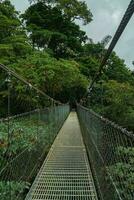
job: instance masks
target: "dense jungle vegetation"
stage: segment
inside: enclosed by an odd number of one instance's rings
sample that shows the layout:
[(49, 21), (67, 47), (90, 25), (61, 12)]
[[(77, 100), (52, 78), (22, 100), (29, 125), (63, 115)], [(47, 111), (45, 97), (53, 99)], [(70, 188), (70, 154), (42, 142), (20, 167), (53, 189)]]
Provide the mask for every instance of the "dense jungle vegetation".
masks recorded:
[[(29, 0), (29, 7), (23, 14), (18, 12), (12, 4), (12, 0), (0, 0), (0, 62), (24, 77), (32, 84), (53, 98), (64, 103), (70, 102), (73, 106), (76, 101), (80, 102), (109, 119), (130, 130), (134, 131), (134, 74), (120, 57), (114, 51), (109, 59), (106, 66), (94, 87), (88, 101), (83, 97), (87, 91), (89, 84), (98, 70), (102, 59), (106, 51), (107, 44), (108, 44), (112, 36), (107, 36), (97, 43), (94, 43), (81, 28), (78, 24), (78, 21), (83, 22), (83, 25), (88, 25), (93, 19), (92, 13), (84, 1), (73, 0)], [(52, 101), (46, 97), (42, 96), (21, 81), (0, 69), (0, 170), (0, 199), (3, 200), (15, 199), (22, 200), (24, 199), (48, 152), (53, 141), (69, 112), (68, 105), (62, 106), (58, 104), (54, 107)], [(116, 141), (103, 140), (105, 133), (100, 128), (98, 139), (102, 133), (102, 142), (105, 148), (101, 148), (102, 153), (106, 151), (106, 155), (113, 154), (113, 161), (110, 156), (110, 161), (105, 168), (110, 172), (119, 192), (129, 199), (133, 198), (133, 176), (134, 150), (131, 143), (131, 139), (126, 135), (117, 136)], [(111, 132), (114, 140), (116, 136), (116, 132)], [(93, 134), (95, 134), (96, 120), (94, 124)], [(104, 171), (101, 166), (99, 172)], [(14, 116), (9, 119), (9, 114)], [(108, 136), (111, 140), (111, 135)]]
[[(96, 44), (89, 38), (76, 22), (80, 19), (84, 25), (90, 24), (94, 17), (84, 1), (70, 0), (29, 0), (30, 4), (29, 8), (22, 15), (18, 12), (9, 0), (3, 0), (0, 4), (0, 63), (4, 64), (26, 78), (30, 82), (45, 92), (52, 97), (63, 102), (73, 102), (77, 99), (78, 103), (85, 93), (90, 82), (94, 76), (98, 69), (99, 65), (106, 50), (106, 46), (108, 37)], [(104, 116), (125, 127), (130, 130), (134, 130), (134, 73), (125, 65), (124, 60), (120, 59), (117, 54), (113, 52), (102, 75), (95, 86), (90, 101), (90, 107)], [(6, 106), (2, 100), (3, 95), (7, 95), (6, 91), (0, 94), (0, 107)], [(19, 84), (15, 86), (15, 90), (22, 90)], [(21, 99), (25, 98), (22, 94)]]

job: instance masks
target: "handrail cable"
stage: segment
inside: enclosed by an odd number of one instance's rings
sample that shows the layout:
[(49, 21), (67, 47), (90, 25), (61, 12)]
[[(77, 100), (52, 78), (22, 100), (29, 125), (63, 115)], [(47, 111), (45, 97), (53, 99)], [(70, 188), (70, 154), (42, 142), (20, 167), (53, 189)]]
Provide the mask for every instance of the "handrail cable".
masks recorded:
[(13, 76), (21, 81), (30, 87), (37, 91), (37, 93), (39, 93), (46, 97), (50, 100), (56, 103), (61, 104), (62, 104), (62, 103), (54, 99), (45, 93), (41, 90), (32, 85), (32, 84), (25, 79), (21, 76), (17, 74), (17, 73), (10, 69), (6, 66), (0, 63), (0, 68), (7, 72)]

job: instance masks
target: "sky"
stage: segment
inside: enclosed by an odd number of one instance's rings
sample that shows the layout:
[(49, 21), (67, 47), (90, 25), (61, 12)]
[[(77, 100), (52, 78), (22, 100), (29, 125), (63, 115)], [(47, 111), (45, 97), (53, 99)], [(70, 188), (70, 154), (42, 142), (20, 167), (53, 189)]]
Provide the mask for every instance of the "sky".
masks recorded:
[[(95, 43), (96, 42), (100, 41), (107, 35), (109, 35), (114, 36), (114, 35), (121, 20), (130, 2), (130, 0), (85, 0), (93, 15), (93, 21), (89, 24), (85, 26), (81, 25), (81, 29), (82, 29), (87, 32), (88, 37), (93, 39)], [(134, 70), (134, 65), (133, 67), (132, 62), (134, 59), (134, 16), (133, 16), (119, 41), (115, 49), (116, 53), (123, 59), (124, 59), (128, 67)], [(29, 5), (28, 0), (11, 0), (11, 1), (19, 11), (24, 12), (27, 8)]]

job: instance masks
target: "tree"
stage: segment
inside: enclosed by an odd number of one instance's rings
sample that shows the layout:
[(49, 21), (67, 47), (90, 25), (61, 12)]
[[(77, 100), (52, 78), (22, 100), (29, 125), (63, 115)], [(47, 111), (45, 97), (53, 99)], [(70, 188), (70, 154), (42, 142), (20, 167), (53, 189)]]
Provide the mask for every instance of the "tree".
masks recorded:
[[(84, 72), (84, 75), (89, 76), (93, 78), (99, 68), (99, 66), (102, 60), (103, 56), (104, 55), (105, 55), (106, 50), (102, 44), (100, 43), (95, 44), (93, 43), (88, 43), (83, 46), (83, 50), (79, 57), (76, 60), (81, 63), (82, 67), (82, 73)], [(113, 52), (108, 60), (106, 65), (102, 73), (102, 76), (98, 77), (101, 79), (108, 80), (115, 80), (121, 83), (125, 82), (129, 82), (132, 86), (134, 83), (134, 77), (132, 72), (130, 69), (129, 70), (125, 64), (124, 60), (123, 60), (114, 52)], [(91, 68), (91, 72), (90, 74), (90, 70)], [(85, 73), (86, 71), (86, 75)], [(84, 68), (84, 71), (83, 70)]]
[(106, 36), (102, 39), (101, 43), (105, 48), (107, 46), (110, 41), (112, 37), (113, 36), (108, 35)]
[(91, 22), (92, 20), (92, 14), (90, 10), (91, 9), (88, 9), (87, 5), (84, 1), (72, 0), (74, 1), (70, 0), (29, 0), (30, 3), (35, 2), (33, 3), (38, 2), (42, 2), (43, 4), (57, 7), (63, 14), (66, 19), (67, 17), (67, 20), (75, 21), (77, 19), (82, 20), (85, 25)]
[(28, 53), (30, 52), (31, 48), (28, 42), (28, 39), (22, 26), (21, 27), (21, 22), (19, 18), (18, 13), (15, 9), (13, 5), (7, 0), (5, 0), (0, 3), (0, 39), (1, 37), (0, 46), (0, 61), (3, 63), (8, 64), (9, 62), (13, 62), (15, 58), (15, 56), (24, 56)]
[[(10, 66), (14, 69), (14, 70), (20, 72), (18, 73), (22, 75), (34, 85), (52, 97), (63, 102), (73, 101), (77, 100), (79, 101), (80, 99), (86, 91), (87, 86), (88, 82), (85, 76), (84, 76), (80, 73), (79, 64), (74, 61), (69, 61), (61, 59), (58, 60), (48, 55), (47, 53), (41, 52), (36, 51), (25, 59), (21, 59), (16, 63)], [(15, 87), (19, 89), (23, 87), (20, 88), (18, 83), (18, 86)], [(23, 91), (21, 91), (22, 95), (23, 97)]]
[[(102, 86), (101, 86), (97, 84), (94, 88), (92, 95), (91, 102), (92, 106), (96, 111), (100, 113), (107, 118), (129, 129), (130, 130), (134, 130), (133, 119), (134, 121), (134, 88), (128, 83), (120, 83), (114, 80), (111, 80), (107, 82), (104, 82)], [(103, 105), (101, 99), (103, 96)], [(103, 86), (103, 91), (102, 89)]]
[(82, 57), (77, 59), (77, 60), (80, 64), (80, 67), (81, 73), (91, 80), (94, 76), (98, 70), (99, 68), (99, 63), (96, 58), (95, 58), (91, 56), (86, 56), (88, 57)]
[(133, 85), (134, 83), (134, 76), (133, 78), (131, 70), (127, 68), (124, 62), (124, 60), (120, 59), (116, 54), (114, 51), (108, 61), (107, 66), (107, 67), (104, 71), (107, 77), (112, 80), (115, 80), (121, 83), (126, 82), (128, 82)]
[(18, 18), (18, 12), (16, 11), (15, 10), (14, 6), (12, 6), (9, 0), (5, 0), (0, 3), (0, 31), (1, 29), (0, 33), (0, 37), (2, 42), (5, 41), (5, 38), (9, 37), (14, 34), (15, 34), (16, 30), (16, 29), (20, 24), (20, 22)]
[(34, 48), (37, 47), (38, 49), (43, 48), (44, 50), (49, 49), (51, 49), (56, 57), (73, 57), (77, 55), (82, 49), (82, 43), (85, 43), (87, 39), (85, 32), (80, 30), (80, 27), (70, 20), (64, 15), (62, 11), (59, 7), (55, 6), (54, 7), (45, 3), (42, 2), (38, 2), (38, 3), (31, 5), (22, 17), (25, 20), (28, 31), (29, 31), (32, 42)]

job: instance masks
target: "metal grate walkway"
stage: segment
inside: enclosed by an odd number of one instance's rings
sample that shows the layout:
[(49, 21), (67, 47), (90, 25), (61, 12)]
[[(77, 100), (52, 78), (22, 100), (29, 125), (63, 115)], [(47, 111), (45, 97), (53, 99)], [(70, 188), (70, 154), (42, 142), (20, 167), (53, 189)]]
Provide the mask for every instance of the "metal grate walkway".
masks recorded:
[(46, 159), (29, 192), (25, 200), (88, 200), (97, 200), (97, 196), (89, 164), (84, 144), (82, 138), (79, 124), (76, 112), (72, 112), (64, 124), (55, 141), (51, 148), (49, 153)]

